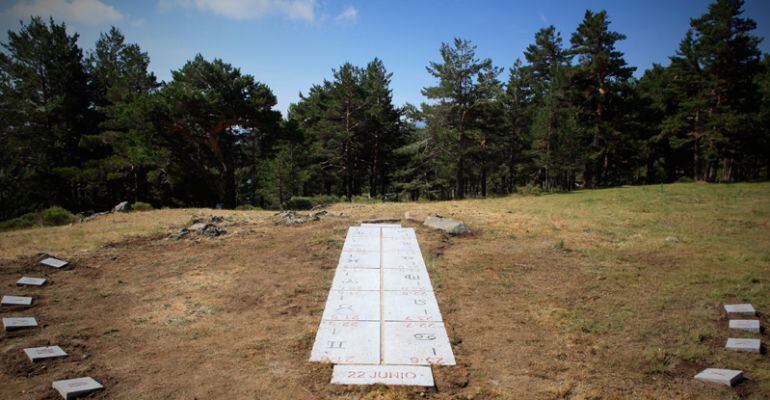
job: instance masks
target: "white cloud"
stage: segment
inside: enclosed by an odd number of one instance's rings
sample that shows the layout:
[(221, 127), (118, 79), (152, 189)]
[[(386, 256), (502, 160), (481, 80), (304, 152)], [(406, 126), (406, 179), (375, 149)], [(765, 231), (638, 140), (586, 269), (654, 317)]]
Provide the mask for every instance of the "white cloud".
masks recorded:
[(73, 23), (79, 23), (89, 25), (99, 25), (111, 23), (122, 20), (125, 17), (112, 6), (105, 4), (99, 0), (21, 0), (3, 13), (21, 19), (25, 19), (31, 16), (40, 16), (45, 18), (52, 17), (55, 19)]
[(348, 6), (339, 14), (334, 19), (339, 22), (352, 23), (357, 22), (358, 12), (356, 8), (352, 6)]
[(300, 20), (310, 22), (316, 21), (317, 4), (316, 0), (159, 0), (159, 6), (160, 10), (168, 10), (176, 6), (194, 8), (204, 12), (211, 12), (234, 20), (252, 20), (261, 18), (268, 15), (282, 15), (292, 20)]

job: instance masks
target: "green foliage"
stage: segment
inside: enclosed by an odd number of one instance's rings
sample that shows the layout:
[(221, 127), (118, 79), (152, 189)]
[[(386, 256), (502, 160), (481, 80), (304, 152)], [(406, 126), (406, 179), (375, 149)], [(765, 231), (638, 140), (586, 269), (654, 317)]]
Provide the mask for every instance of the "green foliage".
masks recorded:
[(294, 196), (285, 202), (283, 206), (284, 209), (293, 210), (308, 210), (318, 206), (323, 206), (342, 201), (344, 201), (344, 197), (342, 198), (334, 196), (322, 195), (318, 196), (307, 197), (299, 196)]
[(135, 202), (131, 205), (131, 209), (134, 211), (146, 211), (153, 210), (154, 208), (151, 204), (144, 202)]
[(54, 226), (64, 225), (77, 222), (78, 218), (73, 214), (64, 208), (58, 206), (54, 206), (38, 212), (28, 213), (15, 218), (0, 222), (0, 231), (21, 229), (33, 227)]
[(519, 193), (529, 194), (628, 184), (684, 181), (730, 181), (770, 179), (770, 57), (761, 55), (755, 22), (743, 16), (743, 0), (715, 0), (701, 16), (693, 19), (669, 66), (653, 65), (637, 82), (617, 46), (626, 36), (611, 29), (607, 12), (588, 10), (566, 44), (553, 25), (539, 30), (503, 83), (498, 78), (502, 71), (489, 59), (477, 57), (475, 44), (459, 38), (440, 45), (439, 60), (426, 66), (435, 83), (423, 89), (427, 104), (394, 106), (390, 74), (377, 57), (363, 67), (347, 63), (332, 71), (332, 77), (310, 87), (290, 109), (286, 121), (274, 108), (278, 101), (268, 86), (223, 60), (196, 56), (172, 74), (170, 82), (159, 82), (149, 70), (150, 57), (114, 27), (100, 36), (86, 58), (66, 25), (35, 17), (9, 33), (0, 53), (0, 207), (0, 217), (9, 227), (41, 224), (38, 213), (25, 214), (57, 204), (75, 211), (105, 210), (122, 200), (165, 207), (185, 206), (230, 208), (245, 204), (267, 209), (312, 207), (320, 203), (337, 201), (430, 200)]

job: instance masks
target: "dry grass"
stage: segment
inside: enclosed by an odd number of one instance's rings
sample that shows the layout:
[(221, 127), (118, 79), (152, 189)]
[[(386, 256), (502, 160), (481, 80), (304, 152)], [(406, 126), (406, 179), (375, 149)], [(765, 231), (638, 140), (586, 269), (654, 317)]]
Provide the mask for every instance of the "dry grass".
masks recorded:
[[(765, 355), (728, 353), (721, 348), (730, 333), (720, 305), (732, 301), (751, 302), (763, 313), (770, 309), (770, 184), (711, 185), (679, 184), (590, 191), (559, 195), (413, 204), (336, 204), (332, 209), (350, 216), (290, 227), (272, 225), (268, 212), (193, 210), (166, 210), (118, 215), (68, 227), (46, 228), (0, 234), (0, 285), (8, 291), (21, 273), (45, 273), (53, 283), (41, 290), (23, 289), (39, 299), (30, 313), (40, 318), (44, 328), (20, 337), (4, 337), (1, 343), (0, 398), (50, 398), (50, 380), (85, 372), (105, 382), (107, 389), (96, 398), (165, 398), (428, 399), (660, 399), (762, 399), (770, 397), (770, 366)], [(366, 387), (349, 388), (329, 386), (330, 367), (306, 362), (346, 228), (371, 215), (399, 215), (410, 209), (424, 209), (464, 219), (475, 232), (470, 237), (452, 238), (415, 226), (460, 365), (435, 369), (437, 389)], [(230, 234), (216, 239), (174, 241), (163, 238), (198, 214), (228, 214), (243, 222), (227, 228)], [(749, 380), (732, 390), (696, 382), (691, 377), (700, 369), (711, 366), (744, 369)], [(56, 343), (73, 351), (68, 359), (31, 367), (20, 357), (20, 347)], [(72, 258), (73, 268), (62, 271), (40, 270), (32, 256), (40, 250)]]

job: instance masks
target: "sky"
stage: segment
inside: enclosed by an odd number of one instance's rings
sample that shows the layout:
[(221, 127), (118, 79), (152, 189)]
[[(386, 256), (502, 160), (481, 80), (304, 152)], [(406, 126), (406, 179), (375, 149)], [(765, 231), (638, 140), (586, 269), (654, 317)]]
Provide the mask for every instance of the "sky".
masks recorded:
[[(560, 1), (422, 0), (149, 0), (124, 1), (102, 0), (0, 0), (0, 27), (3, 31), (18, 30), (20, 21), (27, 21), (30, 15), (52, 16), (55, 20), (67, 22), (68, 31), (80, 33), (79, 45), (88, 53), (100, 35), (114, 25), (122, 31), (130, 43), (138, 43), (151, 57), (150, 67), (160, 80), (170, 81), (172, 72), (199, 53), (208, 59), (219, 58), (268, 85), (278, 97), (278, 108), (282, 113), (313, 85), (331, 78), (333, 69), (348, 61), (361, 67), (378, 56), (392, 74), (393, 101), (399, 106), (407, 102), (417, 105), (424, 101), (420, 89), (436, 83), (426, 70), (427, 63), (439, 60), (439, 46), (457, 37), (471, 40), (477, 47), (477, 56), (491, 59), (495, 65), (507, 68), (501, 80), (507, 80), (507, 70), (534, 39), (534, 34), (541, 28), (552, 24), (560, 31), (566, 45), (586, 10), (607, 10), (611, 23), (610, 28), (628, 36), (616, 46), (624, 52), (626, 61), (637, 68), (637, 78), (654, 63), (667, 64), (689, 26), (689, 20), (706, 12), (709, 0), (644, 0), (640, 1), (564, 0)], [(757, 21), (756, 36), (770, 37), (770, 0), (746, 0), (745, 15)], [(764, 40), (759, 48), (770, 54), (770, 40)], [(4, 32), (0, 41), (7, 42), (7, 36)]]

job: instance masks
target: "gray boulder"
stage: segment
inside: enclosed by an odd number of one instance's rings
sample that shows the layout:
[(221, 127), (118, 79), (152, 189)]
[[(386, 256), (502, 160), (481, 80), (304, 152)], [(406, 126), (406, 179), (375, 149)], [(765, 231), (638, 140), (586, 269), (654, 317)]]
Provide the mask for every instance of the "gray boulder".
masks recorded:
[(127, 212), (131, 210), (131, 207), (129, 202), (127, 201), (123, 201), (118, 204), (114, 207), (112, 211), (115, 212)]
[(460, 235), (470, 233), (469, 229), (462, 221), (454, 219), (430, 215), (425, 218), (423, 225), (434, 229), (441, 230), (452, 235)]

